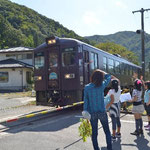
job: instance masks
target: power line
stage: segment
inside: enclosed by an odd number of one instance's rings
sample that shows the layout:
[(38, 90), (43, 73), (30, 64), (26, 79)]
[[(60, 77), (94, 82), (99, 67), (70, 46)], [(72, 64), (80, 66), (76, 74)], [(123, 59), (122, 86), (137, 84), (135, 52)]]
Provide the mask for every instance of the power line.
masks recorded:
[(133, 11), (132, 12), (133, 14), (139, 12), (141, 13), (141, 30), (136, 30), (138, 31), (136, 32), (141, 34), (141, 43), (142, 57), (142, 73), (144, 81), (145, 79), (145, 45), (144, 41), (145, 37), (144, 32), (144, 13), (145, 11), (149, 11), (150, 9), (145, 9), (141, 8), (141, 10)]

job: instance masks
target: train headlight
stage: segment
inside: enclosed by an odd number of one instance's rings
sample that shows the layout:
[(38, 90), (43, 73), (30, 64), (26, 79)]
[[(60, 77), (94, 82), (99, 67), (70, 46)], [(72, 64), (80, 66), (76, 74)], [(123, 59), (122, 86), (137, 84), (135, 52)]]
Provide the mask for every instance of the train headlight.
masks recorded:
[(65, 79), (70, 79), (75, 78), (75, 74), (65, 74)]
[(57, 41), (56, 41), (58, 38), (54, 36), (46, 38), (46, 43), (47, 45), (56, 44)]
[(42, 80), (42, 76), (35, 76), (34, 79), (35, 81), (39, 81)]
[(56, 42), (56, 40), (54, 38), (53, 40), (49, 40), (47, 41), (49, 45), (50, 44), (55, 44)]

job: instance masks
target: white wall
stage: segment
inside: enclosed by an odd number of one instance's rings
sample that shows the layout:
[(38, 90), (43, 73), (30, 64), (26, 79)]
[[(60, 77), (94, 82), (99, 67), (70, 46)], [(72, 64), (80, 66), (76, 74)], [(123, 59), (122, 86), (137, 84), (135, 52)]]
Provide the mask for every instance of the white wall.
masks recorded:
[[(31, 69), (25, 68), (18, 68), (13, 71), (12, 69), (0, 69), (0, 72), (8, 72), (9, 76), (8, 82), (0, 82), (0, 89), (4, 89), (4, 90), (8, 89), (12, 90), (16, 90), (23, 89), (21, 88), (27, 86), (26, 77), (26, 72), (28, 71), (32, 71)], [(22, 73), (23, 70), (23, 75)]]
[[(11, 58), (16, 59), (18, 58), (16, 58), (17, 56), (18, 55), (31, 54), (33, 54), (33, 52), (12, 52), (14, 53), (0, 53), (0, 61), (3, 60)], [(28, 64), (33, 65), (34, 64), (33, 61), (33, 56), (32, 59), (21, 59), (17, 61), (21, 61)], [(17, 55), (13, 57), (12, 56), (10, 57), (6, 57), (7, 54), (9, 55), (10, 54), (14, 55), (12, 54)]]
[(0, 61), (3, 60), (7, 59), (6, 56), (6, 54), (4, 54), (0, 53)]

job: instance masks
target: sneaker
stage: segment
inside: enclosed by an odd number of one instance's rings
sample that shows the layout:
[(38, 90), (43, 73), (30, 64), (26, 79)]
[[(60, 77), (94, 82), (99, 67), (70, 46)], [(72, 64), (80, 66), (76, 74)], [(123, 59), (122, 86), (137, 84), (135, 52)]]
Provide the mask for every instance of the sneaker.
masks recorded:
[(144, 130), (150, 131), (150, 125), (149, 127)]
[(139, 135), (139, 131), (136, 131), (136, 130), (132, 133), (129, 134), (134, 135), (138, 136)]
[(112, 141), (116, 141), (116, 136), (112, 136)]
[(148, 128), (150, 127), (150, 125), (149, 124), (148, 124), (143, 127)]
[(119, 138), (121, 138), (121, 133), (116, 133), (116, 137)]

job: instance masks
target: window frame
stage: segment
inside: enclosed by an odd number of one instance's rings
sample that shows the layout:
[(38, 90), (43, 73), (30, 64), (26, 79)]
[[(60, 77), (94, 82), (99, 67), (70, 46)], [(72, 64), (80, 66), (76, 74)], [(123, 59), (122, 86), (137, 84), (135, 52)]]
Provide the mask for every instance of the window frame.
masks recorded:
[[(44, 68), (45, 65), (45, 56), (44, 56), (44, 52), (38, 52), (38, 53), (35, 53), (35, 55), (34, 55), (34, 66), (36, 70)], [(38, 66), (38, 68), (36, 67), (38, 65), (36, 64), (36, 59), (37, 57), (42, 57), (43, 59), (42, 61), (40, 60), (41, 62), (40, 63), (42, 62), (42, 65), (41, 66)], [(41, 53), (41, 55), (37, 55), (37, 54), (40, 54)], [(36, 55), (37, 55), (37, 56)]]
[[(9, 81), (9, 72), (0, 72), (0, 83), (8, 83)], [(3, 80), (5, 81), (1, 80), (1, 74), (3, 73), (7, 74), (7, 80)]]

